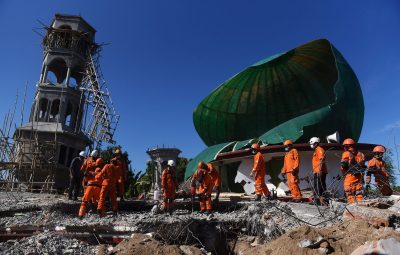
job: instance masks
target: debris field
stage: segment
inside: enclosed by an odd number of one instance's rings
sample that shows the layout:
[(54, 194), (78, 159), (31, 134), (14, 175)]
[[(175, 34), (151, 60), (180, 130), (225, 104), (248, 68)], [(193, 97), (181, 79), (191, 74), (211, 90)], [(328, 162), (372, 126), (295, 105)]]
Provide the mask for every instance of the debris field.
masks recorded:
[(317, 206), (312, 204), (285, 202), (277, 200), (260, 202), (240, 201), (235, 202), (223, 200), (216, 206), (216, 212), (208, 216), (191, 210), (190, 201), (178, 200), (176, 204), (177, 210), (171, 215), (162, 213), (157, 203), (151, 200), (145, 201), (130, 201), (120, 202), (120, 211), (117, 215), (109, 214), (101, 219), (94, 211), (81, 220), (76, 215), (81, 203), (71, 201), (60, 195), (29, 193), (18, 193), (2, 192), (0, 210), (0, 254), (316, 254), (320, 253), (331, 254), (348, 254), (366, 242), (389, 238), (400, 240), (400, 217), (398, 205), (400, 200), (399, 196), (367, 200), (363, 204), (351, 205), (332, 201), (329, 206)]

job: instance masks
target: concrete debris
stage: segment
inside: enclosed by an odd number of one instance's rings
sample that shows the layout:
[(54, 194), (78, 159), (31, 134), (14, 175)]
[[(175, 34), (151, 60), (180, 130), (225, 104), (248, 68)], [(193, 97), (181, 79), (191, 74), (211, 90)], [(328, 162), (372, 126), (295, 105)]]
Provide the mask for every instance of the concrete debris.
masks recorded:
[[(159, 212), (159, 206), (151, 203), (141, 203), (142, 209), (134, 208), (129, 203), (121, 204), (121, 211), (116, 215), (99, 218), (96, 212), (89, 212), (81, 221), (76, 217), (80, 204), (55, 195), (22, 194), (23, 200), (16, 203), (0, 203), (0, 233), (4, 241), (0, 243), (1, 254), (80, 254), (81, 250), (88, 254), (108, 255), (113, 254), (156, 254), (155, 250), (170, 254), (314, 254), (350, 254), (354, 249), (368, 241), (400, 236), (400, 217), (392, 210), (378, 208), (392, 208), (400, 200), (382, 199), (369, 200), (364, 203), (348, 205), (337, 201), (331, 201), (329, 206), (317, 206), (312, 204), (283, 202), (277, 200), (262, 202), (234, 202), (232, 207), (223, 211), (215, 211), (211, 216), (197, 212), (191, 213), (190, 205), (186, 200), (177, 201), (177, 208), (172, 215)], [(15, 240), (11, 240), (13, 235), (21, 235)]]
[(154, 214), (158, 214), (162, 211), (161, 210), (158, 205), (154, 205), (152, 209), (151, 210), (151, 214), (156, 215)]
[(328, 247), (329, 245), (329, 244), (323, 237), (319, 236), (318, 236), (317, 240), (313, 241), (314, 240), (303, 240), (298, 243), (298, 246), (302, 248), (311, 248), (313, 249), (321, 247), (321, 243), (324, 246)]
[(389, 238), (391, 239), (377, 240), (371, 241), (364, 244), (359, 247), (350, 254), (352, 255), (376, 254), (395, 255), (399, 254), (400, 248), (400, 241), (394, 238)]
[(400, 200), (396, 201), (395, 201), (393, 205), (387, 209), (398, 214), (400, 214)]
[(355, 220), (346, 222), (334, 224), (328, 227), (318, 228), (307, 226), (303, 226), (294, 229), (274, 240), (258, 246), (254, 247), (244, 238), (239, 239), (234, 250), (234, 254), (253, 255), (262, 255), (267, 254), (271, 255), (290, 254), (336, 254), (345, 255), (350, 254), (358, 247), (368, 241), (392, 238), (400, 239), (400, 233), (398, 233), (391, 228), (382, 227), (378, 229), (364, 221)]
[(203, 255), (204, 253), (199, 249), (195, 247), (186, 245), (183, 245), (179, 246), (179, 247), (185, 255)]
[(0, 244), (0, 254), (28, 254), (32, 255), (41, 254), (95, 254), (95, 247), (79, 241), (75, 239), (61, 238), (60, 236), (54, 235), (50, 233), (44, 233), (36, 235), (30, 237), (19, 240), (9, 240)]
[(382, 226), (386, 227), (393, 226), (393, 222), (398, 220), (400, 218), (400, 214), (396, 214), (395, 212), (388, 210), (365, 206), (365, 204), (361, 203), (359, 204), (355, 203), (347, 206), (345, 210), (343, 216), (344, 220), (352, 220), (356, 219), (363, 220), (368, 222), (374, 226), (378, 227)]

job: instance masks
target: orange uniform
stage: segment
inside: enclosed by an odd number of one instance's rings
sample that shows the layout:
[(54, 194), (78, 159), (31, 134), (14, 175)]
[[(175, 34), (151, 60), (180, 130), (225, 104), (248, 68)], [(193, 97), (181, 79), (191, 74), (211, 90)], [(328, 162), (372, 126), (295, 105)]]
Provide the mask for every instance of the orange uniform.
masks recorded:
[[(88, 183), (89, 180), (93, 180), (95, 175), (95, 171), (97, 166), (96, 163), (96, 158), (90, 157), (88, 157), (84, 162), (81, 167), (81, 172), (83, 173), (84, 177), (83, 181), (85, 184)], [(84, 186), (85, 188), (85, 185)]]
[[(196, 187), (197, 186), (196, 193), (199, 197), (200, 204), (200, 208), (202, 212), (209, 211), (213, 210), (212, 209), (211, 199), (211, 195), (214, 184), (213, 180), (211, 176), (208, 172), (207, 170), (198, 168), (192, 177), (192, 187)], [(200, 185), (195, 185), (197, 181)]]
[(319, 174), (324, 173), (322, 174), (327, 174), (327, 169), (325, 161), (325, 151), (321, 146), (317, 146), (314, 151), (312, 159), (313, 174)]
[(163, 206), (164, 210), (168, 210), (173, 209), (174, 203), (175, 194), (176, 186), (176, 181), (174, 172), (168, 167), (163, 170), (161, 181), (161, 185), (163, 189)]
[(125, 160), (124, 160), (121, 158), (114, 158), (114, 160), (116, 160), (115, 166), (118, 178), (117, 179), (117, 185), (119, 194), (121, 198), (123, 198), (125, 193), (125, 182), (127, 174), (127, 168)]
[(371, 175), (374, 174), (375, 178), (375, 184), (379, 189), (384, 196), (388, 196), (392, 195), (393, 191), (390, 187), (389, 180), (389, 175), (386, 169), (386, 164), (384, 160), (380, 160), (376, 158), (372, 158), (368, 163), (368, 170), (366, 179), (366, 183), (369, 184), (371, 180)]
[(299, 174), (299, 167), (300, 161), (297, 149), (293, 148), (292, 148), (285, 154), (284, 159), (284, 165), (282, 170), (282, 174), (286, 176), (288, 185), (293, 199), (301, 199), (302, 195), (300, 189), (298, 185), (299, 181), (298, 172)]
[(102, 188), (101, 186), (100, 196), (98, 204), (98, 211), (99, 209), (103, 215), (105, 212), (105, 201), (108, 194), (111, 197), (112, 209), (115, 213), (116, 212), (118, 208), (116, 194), (116, 184), (118, 177), (118, 173), (117, 173), (114, 165), (112, 164), (106, 164), (98, 175), (102, 180)]
[(363, 153), (359, 152), (355, 153), (355, 154), (351, 151), (344, 151), (342, 155), (341, 165), (342, 165), (341, 171), (345, 174), (344, 185), (344, 190), (347, 197), (348, 203), (352, 203), (356, 200), (357, 201), (363, 201), (362, 187), (363, 189), (363, 175), (360, 170), (364, 167), (365, 163), (365, 157)]
[(263, 157), (261, 152), (257, 152), (254, 156), (253, 161), (253, 166), (252, 173), (254, 174), (255, 186), (255, 191), (257, 195), (263, 195), (267, 196), (271, 194), (270, 193), (267, 187), (265, 182), (266, 168), (266, 164)]
[(317, 145), (317, 147), (315, 147), (312, 159), (312, 165), (314, 177), (313, 180), (314, 191), (316, 195), (320, 196), (320, 199), (323, 199), (324, 192), (326, 191), (326, 181), (327, 169), (325, 161), (325, 151), (321, 146)]
[(207, 163), (208, 170), (209, 168), (209, 173), (214, 183), (214, 187), (219, 188), (221, 187), (221, 179), (220, 174), (213, 165), (209, 163), (208, 165)]
[(88, 182), (87, 187), (85, 190), (81, 205), (79, 212), (79, 216), (81, 217), (85, 216), (87, 204), (91, 202), (95, 203), (99, 203), (98, 202), (100, 195), (102, 184), (102, 176), (98, 174), (101, 170), (101, 168), (97, 168), (96, 171), (97, 175), (92, 179)]

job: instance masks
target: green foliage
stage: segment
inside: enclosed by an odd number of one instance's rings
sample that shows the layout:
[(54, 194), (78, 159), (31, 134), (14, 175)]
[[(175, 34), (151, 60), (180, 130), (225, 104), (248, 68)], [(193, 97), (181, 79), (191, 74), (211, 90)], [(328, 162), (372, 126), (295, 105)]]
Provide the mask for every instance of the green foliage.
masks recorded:
[(176, 161), (176, 171), (175, 173), (178, 184), (185, 182), (184, 177), (187, 165), (190, 160), (190, 159), (185, 158), (181, 157), (178, 157)]
[(394, 192), (400, 192), (400, 186), (393, 186), (392, 189)]
[(396, 181), (395, 168), (393, 162), (393, 155), (392, 151), (388, 149), (384, 155), (383, 159), (386, 163), (386, 169), (388, 172), (390, 176), (389, 175), (389, 180), (391, 187), (395, 187), (396, 185)]
[(132, 170), (130, 166), (129, 169), (127, 176), (126, 183), (125, 182), (126, 188), (126, 192), (125, 194), (126, 198), (131, 198), (136, 197), (141, 194), (140, 193), (137, 189), (136, 187), (138, 182), (140, 178), (143, 174), (141, 172), (137, 172), (133, 171)]
[(151, 161), (148, 161), (146, 165), (146, 168), (145, 173), (143, 173), (135, 184), (135, 189), (137, 190), (138, 194), (143, 194), (141, 193), (149, 192), (151, 188), (153, 177), (152, 170), (152, 166)]

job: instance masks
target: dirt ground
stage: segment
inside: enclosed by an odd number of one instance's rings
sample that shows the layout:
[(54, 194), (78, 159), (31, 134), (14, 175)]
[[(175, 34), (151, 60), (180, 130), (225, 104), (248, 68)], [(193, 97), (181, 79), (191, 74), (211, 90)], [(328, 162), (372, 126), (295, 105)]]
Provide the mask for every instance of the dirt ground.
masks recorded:
[(165, 254), (172, 255), (184, 255), (188, 254), (195, 255), (203, 255), (204, 253), (199, 249), (193, 246), (189, 246), (167, 245), (163, 244), (144, 234), (135, 234), (128, 240), (124, 240), (114, 248), (112, 252), (113, 254), (122, 255), (138, 254), (143, 255), (161, 255)]
[(266, 244), (259, 245), (252, 247), (248, 241), (244, 239), (238, 241), (234, 250), (236, 254), (246, 255), (247, 254), (258, 255), (303, 254), (321, 254), (318, 249), (306, 248), (300, 248), (298, 243), (306, 239), (309, 240), (316, 241), (318, 237), (322, 237), (327, 240), (331, 248), (331, 254), (337, 254), (342, 255), (350, 254), (358, 247), (368, 241), (383, 239), (393, 237), (400, 240), (400, 233), (390, 228), (386, 228), (382, 227), (378, 229), (364, 221), (350, 221), (345, 223), (336, 224), (328, 228), (319, 229), (308, 226), (302, 226), (283, 235), (277, 239)]

